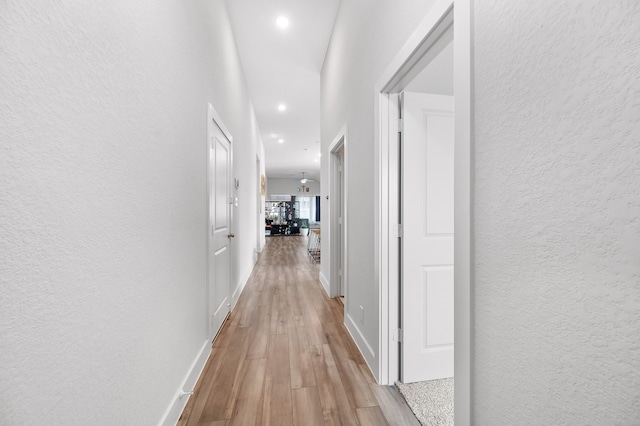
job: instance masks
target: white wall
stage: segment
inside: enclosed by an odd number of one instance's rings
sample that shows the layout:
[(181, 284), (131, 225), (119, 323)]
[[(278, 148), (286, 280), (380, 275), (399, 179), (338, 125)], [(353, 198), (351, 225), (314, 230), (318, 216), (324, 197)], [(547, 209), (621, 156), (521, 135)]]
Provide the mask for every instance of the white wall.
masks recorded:
[[(322, 123), (321, 127), (322, 165), (322, 253), (328, 253), (330, 245), (328, 228), (329, 206), (326, 197), (329, 186), (328, 161), (330, 157), (328, 147), (344, 126), (348, 128), (346, 161), (347, 189), (348, 197), (347, 204), (348, 278), (346, 300), (346, 323), (373, 371), (378, 371), (378, 338), (379, 326), (378, 287), (374, 271), (374, 145), (374, 134), (373, 89), (377, 80), (430, 8), (434, 2), (421, 0), (403, 1), (400, 8), (396, 2), (378, 2), (374, 5), (364, 0), (342, 1), (322, 72)], [(321, 275), (327, 280), (330, 276), (330, 256), (322, 256)], [(364, 321), (360, 321), (360, 305), (364, 308)]]
[(144, 2), (112, 1), (50, 3), (7, 0), (0, 5), (0, 141), (0, 384), (0, 419), (9, 424), (158, 424), (206, 339), (206, 231), (207, 103), (212, 103), (235, 138), (235, 174), (241, 181), (236, 219), (249, 227), (245, 234), (236, 231), (236, 278), (241, 281), (252, 268), (252, 252), (256, 244), (256, 154), (265, 158), (223, 1), (219, 0)]
[(271, 195), (284, 195), (307, 196), (307, 197), (320, 195), (320, 183), (316, 181), (308, 181), (305, 186), (309, 187), (309, 192), (299, 192), (298, 190), (302, 185), (299, 180), (295, 179), (271, 178), (267, 178), (267, 199), (268, 201)]
[(512, 424), (640, 424), (640, 126), (640, 4), (636, 2), (562, 2), (547, 0), (540, 2), (475, 1), (475, 234), (475, 362), (474, 392), (477, 425)]

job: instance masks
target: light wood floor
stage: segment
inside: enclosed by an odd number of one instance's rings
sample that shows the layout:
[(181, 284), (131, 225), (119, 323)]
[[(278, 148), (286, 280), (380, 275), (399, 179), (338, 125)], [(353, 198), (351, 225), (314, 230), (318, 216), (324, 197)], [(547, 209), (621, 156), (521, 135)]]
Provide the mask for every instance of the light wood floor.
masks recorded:
[(403, 399), (393, 387), (378, 386), (343, 324), (343, 305), (336, 300), (327, 298), (318, 279), (318, 268), (306, 253), (306, 237), (267, 237), (267, 244), (239, 301), (213, 345), (212, 354), (178, 424), (218, 426), (229, 425), (420, 425)]

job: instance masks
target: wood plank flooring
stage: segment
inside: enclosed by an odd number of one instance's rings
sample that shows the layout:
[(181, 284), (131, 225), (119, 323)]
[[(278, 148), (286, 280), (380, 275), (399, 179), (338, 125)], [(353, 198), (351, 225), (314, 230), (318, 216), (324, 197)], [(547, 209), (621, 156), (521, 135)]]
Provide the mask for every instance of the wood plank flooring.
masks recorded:
[(220, 426), (243, 425), (420, 425), (394, 387), (378, 386), (343, 323), (343, 306), (338, 300), (327, 297), (318, 279), (319, 265), (314, 265), (306, 251), (306, 237), (267, 237), (267, 244), (240, 299), (213, 345), (212, 354), (177, 425), (213, 425)]

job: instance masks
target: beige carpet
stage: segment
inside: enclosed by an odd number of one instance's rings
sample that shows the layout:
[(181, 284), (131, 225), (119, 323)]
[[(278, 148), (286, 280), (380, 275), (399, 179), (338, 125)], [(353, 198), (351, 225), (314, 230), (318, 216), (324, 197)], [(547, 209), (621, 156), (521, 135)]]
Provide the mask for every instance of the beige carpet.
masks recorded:
[(444, 379), (404, 384), (400, 382), (396, 382), (396, 387), (403, 396), (421, 424), (425, 426), (451, 426), (454, 424), (453, 409), (453, 395), (454, 383), (453, 378)]

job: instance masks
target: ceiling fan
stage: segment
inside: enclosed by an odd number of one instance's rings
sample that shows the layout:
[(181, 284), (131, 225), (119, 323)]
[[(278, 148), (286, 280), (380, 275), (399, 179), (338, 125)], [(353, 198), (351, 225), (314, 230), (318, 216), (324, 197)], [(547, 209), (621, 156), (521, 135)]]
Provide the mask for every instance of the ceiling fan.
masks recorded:
[(305, 184), (309, 182), (315, 182), (315, 180), (310, 178), (305, 177), (305, 172), (301, 172), (301, 176), (299, 179), (301, 184)]

